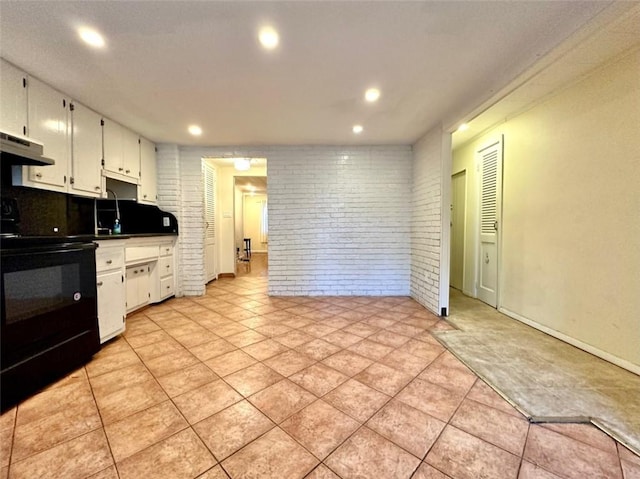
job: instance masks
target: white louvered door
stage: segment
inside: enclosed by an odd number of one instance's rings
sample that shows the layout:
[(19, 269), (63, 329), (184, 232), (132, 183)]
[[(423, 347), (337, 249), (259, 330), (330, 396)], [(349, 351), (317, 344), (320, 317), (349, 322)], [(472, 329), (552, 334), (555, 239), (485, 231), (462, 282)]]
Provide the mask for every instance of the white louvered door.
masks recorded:
[(217, 278), (216, 243), (216, 219), (217, 173), (216, 169), (205, 161), (203, 161), (204, 199), (204, 208), (205, 236), (204, 240), (205, 244), (205, 271), (207, 283)]
[(501, 217), (502, 169), (503, 158), (502, 141), (500, 140), (480, 150), (477, 154), (480, 172), (480, 244), (478, 288), (478, 298), (493, 307), (497, 307), (498, 301), (499, 243), (499, 233)]

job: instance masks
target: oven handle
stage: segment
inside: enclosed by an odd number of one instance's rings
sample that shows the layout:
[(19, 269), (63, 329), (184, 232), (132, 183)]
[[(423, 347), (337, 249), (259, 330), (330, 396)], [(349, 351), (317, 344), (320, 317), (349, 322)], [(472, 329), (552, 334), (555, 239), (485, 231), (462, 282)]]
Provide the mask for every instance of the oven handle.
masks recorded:
[(45, 244), (33, 246), (18, 247), (0, 250), (1, 256), (20, 256), (37, 254), (42, 253), (57, 253), (90, 250), (95, 250), (97, 246), (94, 242), (84, 243), (71, 243), (67, 242), (65, 243)]

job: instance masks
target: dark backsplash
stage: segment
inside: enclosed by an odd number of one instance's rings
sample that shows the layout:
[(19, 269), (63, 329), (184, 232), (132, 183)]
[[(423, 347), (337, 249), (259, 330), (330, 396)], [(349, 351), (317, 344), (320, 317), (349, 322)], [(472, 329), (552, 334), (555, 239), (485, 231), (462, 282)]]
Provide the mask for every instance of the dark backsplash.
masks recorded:
[[(115, 217), (115, 201), (102, 199), (96, 200), (67, 194), (11, 185), (11, 168), (3, 163), (0, 167), (0, 193), (3, 198), (13, 198), (17, 200), (20, 217), (19, 231), (22, 235), (35, 236), (63, 236), (83, 234), (94, 234), (94, 202), (97, 201), (98, 219), (105, 227), (112, 228)], [(130, 200), (121, 200), (119, 204), (123, 234), (156, 233), (177, 233), (177, 222), (174, 216), (150, 205), (142, 205)], [(163, 226), (164, 217), (169, 217), (170, 227)]]

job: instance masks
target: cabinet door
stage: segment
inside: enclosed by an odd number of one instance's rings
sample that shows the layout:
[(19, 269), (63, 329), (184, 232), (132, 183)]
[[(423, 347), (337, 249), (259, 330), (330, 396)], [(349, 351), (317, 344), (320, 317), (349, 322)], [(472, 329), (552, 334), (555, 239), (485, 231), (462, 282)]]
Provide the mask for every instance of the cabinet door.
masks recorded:
[(99, 331), (101, 344), (102, 343), (125, 330), (125, 287), (122, 279), (122, 275), (121, 271), (115, 271), (110, 273), (100, 274), (97, 280), (97, 291), (98, 313)]
[(27, 91), (26, 74), (4, 60), (0, 60), (0, 127), (4, 132), (19, 136), (26, 136), (27, 118)]
[(68, 101), (63, 95), (35, 78), (28, 78), (28, 136), (44, 144), (44, 156), (54, 159), (56, 164), (48, 166), (29, 167), (29, 180), (38, 183), (47, 185), (47, 189), (58, 191), (66, 191), (70, 154), (68, 128)]
[(102, 133), (101, 116), (95, 112), (78, 103), (73, 103), (71, 108), (72, 124), (72, 171), (71, 188), (75, 193), (98, 197), (101, 193), (101, 173), (102, 147)]
[(108, 171), (121, 174), (124, 174), (123, 159), (123, 129), (121, 125), (113, 121), (103, 117), (103, 143), (104, 163), (103, 168)]
[(145, 263), (145, 265), (130, 267), (126, 269), (126, 308), (127, 312), (133, 311), (143, 305), (148, 304), (150, 296), (149, 285), (150, 287), (149, 268)]
[(140, 193), (138, 199), (140, 203), (157, 204), (157, 179), (156, 158), (155, 145), (142, 137), (140, 140), (140, 156), (141, 160), (140, 171)]
[(123, 147), (123, 166), (124, 170), (123, 173), (127, 176), (135, 180), (137, 184), (140, 176), (140, 147), (139, 136), (134, 132), (126, 128), (122, 127)]

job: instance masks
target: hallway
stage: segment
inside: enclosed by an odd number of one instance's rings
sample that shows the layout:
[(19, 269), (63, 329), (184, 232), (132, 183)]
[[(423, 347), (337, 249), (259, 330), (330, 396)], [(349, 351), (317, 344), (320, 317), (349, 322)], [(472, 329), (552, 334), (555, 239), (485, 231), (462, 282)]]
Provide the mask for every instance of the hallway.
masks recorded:
[(460, 330), (435, 333), (438, 339), (478, 375), (490, 384), (534, 422), (570, 422), (593, 423), (636, 451), (640, 451), (640, 377), (630, 372), (504, 315), (495, 309), (452, 288), (450, 296), (451, 316), (447, 319)]
[(591, 478), (634, 479), (640, 476), (640, 459), (593, 426), (570, 424), (532, 424), (435, 340), (433, 335), (452, 328), (408, 297), (268, 297), (266, 276), (258, 274), (214, 281), (202, 297), (175, 298), (136, 313), (127, 320), (127, 332), (109, 343), (89, 364), (1, 416), (2, 477), (187, 478), (273, 478), (472, 479)]

